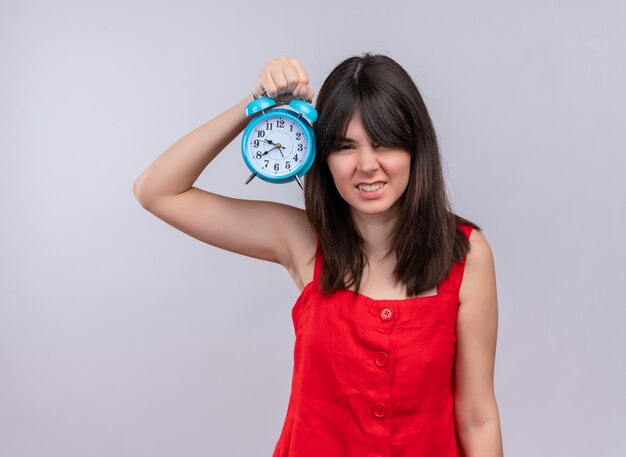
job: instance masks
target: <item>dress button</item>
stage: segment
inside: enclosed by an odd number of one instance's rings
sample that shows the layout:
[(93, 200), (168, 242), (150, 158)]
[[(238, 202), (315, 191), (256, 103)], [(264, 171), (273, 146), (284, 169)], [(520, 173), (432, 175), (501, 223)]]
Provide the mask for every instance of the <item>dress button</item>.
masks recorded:
[(375, 404), (372, 408), (372, 414), (376, 417), (380, 418), (385, 417), (387, 413), (387, 409), (386, 405), (382, 404), (378, 403), (380, 404)]
[(382, 309), (381, 307), (379, 314), (382, 320), (387, 321), (393, 318), (393, 309), (389, 307), (383, 307)]
[(375, 358), (375, 362), (378, 366), (383, 367), (387, 365), (389, 360), (389, 357), (387, 353), (383, 352), (378, 352)]

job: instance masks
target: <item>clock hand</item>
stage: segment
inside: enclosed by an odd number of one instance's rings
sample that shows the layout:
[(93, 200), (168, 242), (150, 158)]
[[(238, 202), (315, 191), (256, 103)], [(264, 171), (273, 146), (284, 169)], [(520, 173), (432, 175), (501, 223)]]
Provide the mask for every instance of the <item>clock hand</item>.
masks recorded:
[(279, 144), (281, 143), (276, 143), (276, 146), (274, 147), (278, 148), (278, 149), (280, 153), (282, 158), (284, 158), (284, 154), (283, 154), (281, 149), (284, 149), (285, 147), (281, 145)]
[(285, 146), (280, 145), (280, 143), (274, 143), (270, 141), (272, 140), (263, 140), (270, 142), (270, 143), (275, 145), (274, 147), (264, 152), (261, 156), (263, 156), (275, 149), (279, 149), (279, 151), (281, 154), (282, 158), (284, 158), (284, 154), (283, 154), (281, 149), (285, 149)]
[(274, 149), (278, 148), (276, 147), (278, 146), (275, 146), (269, 150), (265, 151), (261, 156), (263, 156), (267, 154)]
[(280, 145), (280, 143), (275, 143), (271, 140), (267, 139), (268, 140), (264, 139), (262, 140), (268, 143), (272, 144), (281, 149), (285, 149), (285, 146)]

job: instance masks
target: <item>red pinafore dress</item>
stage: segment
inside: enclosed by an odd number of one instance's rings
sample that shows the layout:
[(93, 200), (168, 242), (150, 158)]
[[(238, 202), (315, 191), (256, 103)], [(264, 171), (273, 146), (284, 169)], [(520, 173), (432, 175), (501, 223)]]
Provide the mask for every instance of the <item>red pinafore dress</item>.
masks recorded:
[[(325, 298), (318, 289), (318, 282), (323, 264), (323, 252), (317, 249), (314, 278), (302, 291), (292, 310), (292, 317), (295, 333), (293, 378), (286, 417), (272, 457), (452, 457), (462, 455), (457, 445), (453, 414), (453, 362), (456, 338), (455, 331), (458, 306), (458, 295), (466, 260), (454, 263), (449, 274), (438, 286), (438, 295), (395, 300), (372, 298), (343, 289)], [(459, 225), (469, 240), (472, 226)]]

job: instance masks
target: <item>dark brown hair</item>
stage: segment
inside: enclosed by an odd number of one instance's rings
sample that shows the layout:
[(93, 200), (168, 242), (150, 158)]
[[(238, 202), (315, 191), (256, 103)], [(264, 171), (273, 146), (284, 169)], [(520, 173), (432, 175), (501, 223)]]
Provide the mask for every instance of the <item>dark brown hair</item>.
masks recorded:
[(397, 262), (394, 273), (397, 282), (406, 284), (408, 296), (418, 295), (435, 287), (449, 274), (452, 264), (463, 259), (469, 250), (469, 241), (457, 224), (465, 224), (481, 230), (477, 225), (453, 213), (450, 208), (442, 172), (440, 153), (434, 128), (425, 104), (415, 84), (407, 72), (395, 61), (388, 56), (365, 53), (347, 59), (336, 66), (327, 77), (318, 94), (316, 105), (319, 117), (314, 125), (317, 155), (311, 168), (305, 176), (304, 196), (308, 220), (319, 237), (324, 256), (324, 261), (320, 283), (322, 293), (330, 294), (336, 290), (354, 287), (356, 293), (360, 289), (362, 273), (367, 262), (362, 238), (354, 224), (349, 206), (337, 191), (327, 164), (329, 154), (337, 150), (353, 115), (358, 112), (365, 130), (372, 141), (377, 144), (401, 148), (411, 153), (411, 166), (408, 187), (400, 199), (399, 217), (391, 236), (391, 249), (395, 251)]

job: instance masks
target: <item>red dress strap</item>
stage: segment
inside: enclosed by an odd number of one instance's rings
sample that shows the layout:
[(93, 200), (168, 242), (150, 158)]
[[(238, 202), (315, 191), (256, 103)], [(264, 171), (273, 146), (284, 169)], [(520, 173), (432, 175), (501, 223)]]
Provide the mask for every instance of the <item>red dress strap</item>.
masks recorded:
[(473, 228), (473, 227), (469, 225), (465, 225), (459, 224), (459, 226), (468, 239), (469, 240), (471, 232), (472, 232)]
[(321, 248), (321, 243), (319, 238), (317, 239), (316, 254), (314, 270), (314, 279), (313, 277), (314, 282), (317, 282), (321, 274), (321, 272), (323, 264), (323, 254)]

